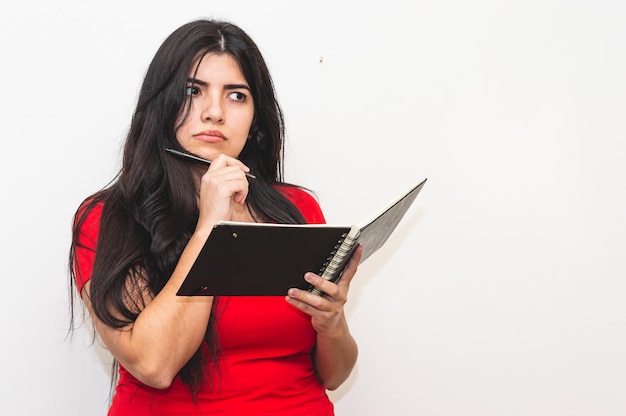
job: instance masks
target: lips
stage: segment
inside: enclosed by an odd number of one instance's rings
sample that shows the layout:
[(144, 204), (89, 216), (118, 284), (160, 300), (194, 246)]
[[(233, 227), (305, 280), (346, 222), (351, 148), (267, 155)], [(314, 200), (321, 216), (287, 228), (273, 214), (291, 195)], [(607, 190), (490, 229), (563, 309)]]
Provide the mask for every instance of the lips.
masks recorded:
[(226, 140), (225, 136), (219, 131), (215, 130), (207, 130), (193, 135), (195, 139), (209, 143), (214, 143), (221, 142)]

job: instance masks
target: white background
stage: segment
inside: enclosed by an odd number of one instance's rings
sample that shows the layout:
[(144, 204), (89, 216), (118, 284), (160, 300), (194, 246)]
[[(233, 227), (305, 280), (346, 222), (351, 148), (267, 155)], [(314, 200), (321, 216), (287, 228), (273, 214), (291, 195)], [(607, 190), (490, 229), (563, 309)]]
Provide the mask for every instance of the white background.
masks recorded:
[(361, 347), (358, 365), (348, 382), (332, 395), (338, 415), (626, 415), (626, 190), (626, 123), (626, 3), (620, 0), (430, 1), (339, 2), (219, 1), (12, 1), (0, 5), (1, 155), (2, 322), (0, 415), (104, 415), (109, 389), (108, 355), (91, 342), (88, 326), (68, 337), (67, 257), (71, 218), (81, 200), (107, 183), (118, 170), (121, 146), (144, 72), (159, 44), (178, 26), (200, 16), (232, 19), (252, 35), (267, 58), (288, 121), (286, 179), (316, 190), (329, 223), (350, 223), (367, 216), (423, 177), (429, 181), (388, 245), (363, 265), (352, 288), (348, 311), (350, 326)]

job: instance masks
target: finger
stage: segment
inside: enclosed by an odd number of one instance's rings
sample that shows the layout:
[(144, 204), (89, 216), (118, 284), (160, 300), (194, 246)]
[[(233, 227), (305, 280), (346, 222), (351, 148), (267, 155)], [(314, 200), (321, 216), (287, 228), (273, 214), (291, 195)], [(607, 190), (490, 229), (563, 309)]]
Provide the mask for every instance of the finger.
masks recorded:
[(324, 305), (329, 301), (322, 297), (311, 293), (305, 290), (294, 288), (288, 290), (288, 293), (286, 297), (286, 301), (306, 313), (312, 315), (324, 309)]
[[(340, 290), (339, 286), (335, 283), (325, 279), (318, 275), (311, 272), (309, 272), (304, 275), (304, 279), (309, 283), (316, 289), (322, 292), (328, 297), (334, 300), (340, 300), (345, 297), (340, 294)], [(316, 293), (312, 293), (312, 296), (321, 297)]]
[(337, 284), (343, 286), (348, 286), (356, 273), (363, 254), (363, 246), (359, 245), (355, 250), (352, 255)]
[(231, 166), (238, 167), (242, 171), (247, 174), (251, 170), (242, 162), (238, 159), (223, 154), (219, 154), (218, 157), (213, 160), (209, 168), (210, 169), (217, 169), (226, 166)]
[(222, 220), (230, 220), (232, 215), (232, 207), (234, 203), (240, 204), (244, 204), (246, 200), (248, 192), (248, 182), (241, 168), (226, 166), (214, 170), (208, 171), (201, 177), (200, 202), (200, 215), (201, 225), (210, 225)]
[(245, 174), (251, 170), (247, 166), (237, 159), (221, 154), (211, 163), (205, 175), (209, 178), (213, 178), (217, 181), (241, 181), (240, 185), (246, 185), (236, 189), (230, 188), (229, 197), (232, 197), (236, 203), (243, 204), (246, 198), (248, 190), (248, 183)]
[[(248, 184), (249, 184), (244, 173), (239, 166), (232, 166), (214, 167), (212, 165), (202, 177), (202, 182), (207, 184), (211, 188), (218, 190), (231, 191), (245, 191), (247, 194)], [(230, 192), (228, 196), (232, 196), (235, 192)]]

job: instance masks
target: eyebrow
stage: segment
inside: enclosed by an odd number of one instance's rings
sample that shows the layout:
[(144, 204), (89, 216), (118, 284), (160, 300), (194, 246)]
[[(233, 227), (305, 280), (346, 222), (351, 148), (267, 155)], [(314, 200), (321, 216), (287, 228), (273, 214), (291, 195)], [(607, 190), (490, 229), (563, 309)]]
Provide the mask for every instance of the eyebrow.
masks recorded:
[[(249, 91), (251, 91), (249, 86), (245, 84), (226, 84), (225, 86), (224, 84), (224, 89), (230, 90), (237, 89), (245, 89)], [(204, 81), (194, 78), (189, 78), (188, 77), (187, 82), (191, 84), (196, 84), (204, 87), (208, 86), (208, 83)]]

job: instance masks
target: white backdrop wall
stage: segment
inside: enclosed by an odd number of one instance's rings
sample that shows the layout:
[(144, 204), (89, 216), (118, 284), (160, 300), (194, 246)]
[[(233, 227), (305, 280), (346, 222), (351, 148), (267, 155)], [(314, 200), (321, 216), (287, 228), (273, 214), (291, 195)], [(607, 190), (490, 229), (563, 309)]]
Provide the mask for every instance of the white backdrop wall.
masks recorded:
[(329, 223), (349, 223), (370, 214), (417, 180), (427, 176), (430, 180), (389, 244), (362, 266), (352, 288), (348, 311), (351, 328), (360, 345), (360, 361), (348, 382), (332, 395), (338, 415), (626, 415), (626, 224), (625, 159), (626, 153), (626, 3), (620, 0), (428, 1), (343, 2), (320, 0), (311, 3), (270, 1), (82, 2), (77, 0), (13, 1), (0, 5), (2, 137), (2, 258), (4, 267), (0, 313), (3, 329), (1, 363), (5, 382), (0, 397), (1, 415), (104, 415), (109, 389), (108, 353), (92, 343), (88, 325), (67, 338), (68, 318), (67, 256), (71, 216), (82, 199), (107, 183), (119, 167), (120, 149), (144, 71), (161, 41), (176, 27), (199, 16), (225, 18), (243, 26), (261, 46), (270, 66), (288, 122), (286, 179), (316, 190)]

